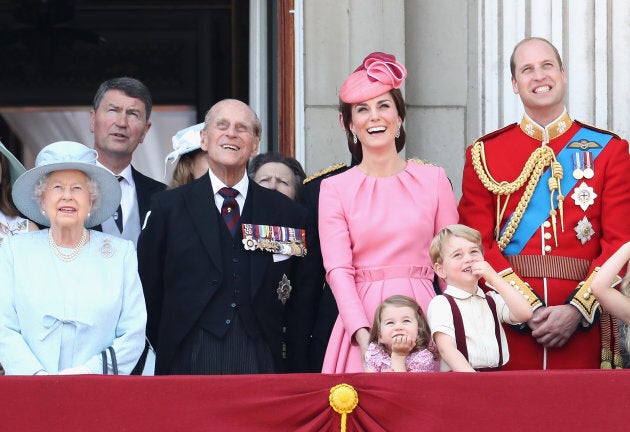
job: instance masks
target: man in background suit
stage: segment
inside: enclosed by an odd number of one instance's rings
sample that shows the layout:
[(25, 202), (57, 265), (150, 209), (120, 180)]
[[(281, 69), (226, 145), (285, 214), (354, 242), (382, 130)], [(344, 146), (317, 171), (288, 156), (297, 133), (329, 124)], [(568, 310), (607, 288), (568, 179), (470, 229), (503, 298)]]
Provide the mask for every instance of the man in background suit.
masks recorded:
[[(157, 194), (152, 201), (150, 215), (140, 236), (138, 248), (139, 270), (144, 289), (148, 315), (147, 334), (156, 350), (156, 374), (225, 374), (295, 372), (308, 370), (308, 344), (318, 291), (315, 274), (301, 246), (310, 247), (311, 239), (317, 239), (305, 209), (277, 191), (264, 188), (249, 180), (246, 171), (248, 159), (257, 154), (262, 128), (257, 115), (243, 102), (228, 99), (218, 102), (206, 114), (205, 127), (201, 132), (202, 149), (208, 153), (209, 173), (183, 186)], [(283, 351), (285, 325), (287, 356)], [(286, 237), (293, 228), (293, 238)]]
[(93, 108), (90, 113), (90, 129), (94, 136), (94, 148), (98, 153), (98, 163), (109, 170), (119, 178), (122, 191), (121, 205), (115, 214), (101, 225), (101, 231), (130, 240), (136, 245), (143, 221), (149, 208), (151, 196), (155, 193), (165, 189), (165, 185), (142, 174), (131, 166), (133, 152), (144, 139), (151, 126), (150, 117), (152, 106), (152, 100), (148, 88), (139, 80), (127, 77), (121, 77), (108, 80), (102, 83), (95, 94)]

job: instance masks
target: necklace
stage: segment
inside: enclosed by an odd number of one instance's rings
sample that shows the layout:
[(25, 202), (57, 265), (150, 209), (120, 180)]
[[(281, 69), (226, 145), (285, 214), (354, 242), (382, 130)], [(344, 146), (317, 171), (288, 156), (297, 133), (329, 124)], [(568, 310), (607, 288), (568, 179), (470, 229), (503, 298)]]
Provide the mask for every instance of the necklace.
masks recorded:
[(61, 260), (65, 262), (69, 262), (74, 260), (78, 256), (82, 249), (88, 241), (88, 231), (84, 228), (82, 235), (78, 243), (72, 250), (69, 254), (66, 254), (61, 251), (59, 247), (56, 243), (53, 237), (51, 228), (49, 230), (48, 237), (50, 246), (57, 257)]

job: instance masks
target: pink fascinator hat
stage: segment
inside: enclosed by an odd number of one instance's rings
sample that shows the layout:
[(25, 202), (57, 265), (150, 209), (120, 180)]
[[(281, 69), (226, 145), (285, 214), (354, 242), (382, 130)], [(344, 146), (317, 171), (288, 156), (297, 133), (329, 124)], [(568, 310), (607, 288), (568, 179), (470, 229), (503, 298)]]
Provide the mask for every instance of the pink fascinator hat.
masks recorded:
[(344, 82), (340, 90), (340, 99), (346, 103), (358, 103), (366, 101), (385, 93), (391, 90), (400, 88), (407, 75), (406, 67), (397, 61), (394, 55), (380, 52), (373, 52), (366, 57), (361, 64)]

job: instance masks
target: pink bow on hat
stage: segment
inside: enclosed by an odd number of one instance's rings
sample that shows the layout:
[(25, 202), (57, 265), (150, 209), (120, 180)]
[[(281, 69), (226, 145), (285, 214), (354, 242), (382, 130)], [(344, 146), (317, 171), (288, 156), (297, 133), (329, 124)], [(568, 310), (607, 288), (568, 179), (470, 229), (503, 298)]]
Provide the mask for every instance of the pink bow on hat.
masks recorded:
[(394, 88), (400, 88), (407, 75), (407, 71), (403, 65), (396, 61), (395, 55), (379, 52), (373, 52), (364, 59), (363, 63), (357, 70), (365, 69), (369, 78), (380, 82), (387, 85), (391, 85)]
[(340, 90), (340, 97), (343, 102), (350, 103), (357, 103), (365, 101), (385, 93), (391, 90), (400, 88), (407, 75), (407, 72), (404, 66), (396, 60), (395, 56), (381, 52), (374, 52), (365, 57), (361, 65), (346, 79)]

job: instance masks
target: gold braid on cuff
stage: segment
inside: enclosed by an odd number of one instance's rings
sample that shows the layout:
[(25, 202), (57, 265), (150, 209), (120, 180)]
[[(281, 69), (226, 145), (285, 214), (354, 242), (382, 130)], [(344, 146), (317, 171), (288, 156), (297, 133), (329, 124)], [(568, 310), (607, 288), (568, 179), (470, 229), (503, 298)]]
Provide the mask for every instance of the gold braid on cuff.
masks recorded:
[(542, 299), (532, 290), (528, 284), (521, 280), (519, 276), (514, 272), (512, 268), (508, 268), (498, 273), (506, 282), (512, 286), (522, 294), (529, 303), (533, 311), (539, 307), (543, 306)]
[(599, 302), (593, 294), (591, 288), (591, 283), (599, 268), (596, 268), (588, 277), (585, 281), (580, 282), (571, 297), (569, 303), (577, 308), (589, 324), (593, 324), (597, 311), (601, 312), (601, 308)]

